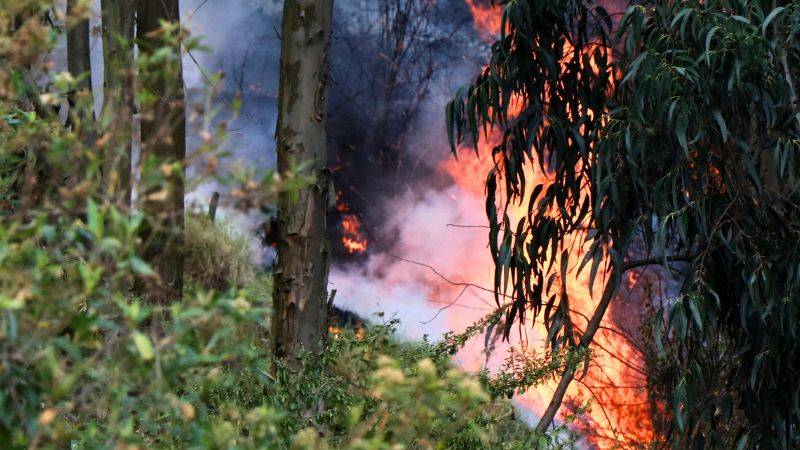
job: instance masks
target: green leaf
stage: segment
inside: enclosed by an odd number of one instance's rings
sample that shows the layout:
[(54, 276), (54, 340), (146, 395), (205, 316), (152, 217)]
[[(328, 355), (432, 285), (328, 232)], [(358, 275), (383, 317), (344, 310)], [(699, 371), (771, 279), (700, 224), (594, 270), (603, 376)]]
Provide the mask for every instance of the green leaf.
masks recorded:
[(729, 132), (724, 118), (719, 110), (715, 110), (713, 113), (714, 118), (718, 125), (722, 136), (723, 142), (727, 142)]
[(708, 33), (705, 40), (705, 56), (707, 64), (710, 66), (710, 49), (711, 43), (715, 33), (720, 29), (720, 26), (714, 26)]
[(688, 125), (688, 116), (685, 112), (681, 112), (677, 119), (676, 124), (676, 129), (675, 129), (678, 141), (680, 145), (686, 154), (689, 154), (687, 135), (686, 136)]
[(680, 431), (684, 431), (685, 423), (684, 419), (686, 414), (686, 383), (685, 379), (681, 379), (678, 383), (675, 395), (674, 402), (674, 407), (675, 409), (674, 414), (677, 425)]
[(146, 361), (153, 359), (154, 355), (154, 349), (150, 340), (147, 336), (138, 331), (134, 331), (132, 336), (133, 338), (134, 344), (142, 359)]
[(678, 22), (690, 13), (692, 12), (692, 8), (684, 8), (675, 16), (670, 25), (670, 28), (674, 28)]
[(130, 265), (135, 274), (142, 276), (156, 276), (155, 272), (152, 267), (139, 257), (137, 256), (132, 256), (129, 260)]
[(696, 298), (689, 298), (689, 305), (694, 319), (697, 326), (698, 331), (702, 331), (703, 327), (702, 326), (702, 317), (698, 307), (696, 303)]
[(622, 82), (623, 84), (630, 80), (635, 79), (636, 74), (640, 66), (644, 60), (648, 56), (648, 52), (645, 51), (634, 60), (628, 73), (625, 77)]
[(751, 23), (749, 19), (740, 15), (735, 15), (730, 17), (732, 18), (732, 19), (740, 22), (746, 24), (750, 25)]
[(739, 450), (743, 450), (746, 448), (749, 438), (749, 432), (741, 436), (737, 443), (736, 449)]
[(89, 197), (87, 205), (87, 224), (89, 231), (93, 234), (95, 238), (102, 236), (103, 232), (103, 218), (101, 213), (96, 203)]
[(780, 14), (785, 10), (785, 7), (781, 6), (771, 11), (764, 21), (761, 28), (762, 34), (766, 37), (766, 31), (772, 21)]

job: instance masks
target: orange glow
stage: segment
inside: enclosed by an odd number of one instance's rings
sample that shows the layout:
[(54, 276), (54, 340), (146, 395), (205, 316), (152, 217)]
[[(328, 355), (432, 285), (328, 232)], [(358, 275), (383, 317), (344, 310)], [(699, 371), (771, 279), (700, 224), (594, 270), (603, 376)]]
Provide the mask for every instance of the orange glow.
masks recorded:
[(357, 215), (350, 212), (350, 207), (343, 201), (343, 192), (339, 190), (336, 194), (336, 210), (342, 214), (342, 224), (343, 230), (341, 242), (346, 251), (351, 254), (362, 254), (367, 251), (369, 242), (361, 231), (362, 225), (361, 221)]
[[(562, 415), (591, 401), (592, 408), (575, 422), (576, 429), (598, 448), (634, 448), (654, 440), (654, 433), (646, 387), (647, 380), (641, 371), (643, 364), (642, 356), (624, 336), (611, 318), (618, 314), (631, 315), (630, 311), (616, 309), (622, 307), (619, 300), (613, 302), (594, 339), (593, 359), (586, 377), (572, 382), (562, 407)], [(584, 329), (600, 298), (605, 276), (601, 268), (593, 289), (589, 289), (589, 270), (577, 274), (577, 267), (588, 249), (584, 242), (585, 234), (581, 232), (567, 238), (565, 246), (571, 250), (568, 279), (556, 281), (550, 292), (558, 292), (563, 285), (569, 295), (572, 319), (580, 332)], [(441, 170), (451, 175), (462, 190), (477, 195), (484, 195), (484, 179), (493, 165), (489, 157), (479, 160), (473, 152), (462, 151), (459, 162), (451, 159), (442, 164)], [(547, 332), (542, 321), (526, 322), (523, 339), (512, 332), (510, 347), (520, 350), (545, 349)], [(551, 380), (517, 397), (520, 402), (538, 414), (544, 411), (559, 380)], [(468, 259), (459, 271), (463, 278), (485, 287), (493, 284), (493, 262), (489, 259), (478, 264)], [(507, 211), (514, 224), (527, 213), (528, 197), (519, 204), (515, 202)], [(526, 176), (530, 187), (527, 195), (537, 183), (550, 183), (545, 174), (529, 166)], [(451, 327), (458, 329), (474, 320), (474, 315), (468, 319), (453, 310)], [(486, 155), (499, 137), (496, 133), (491, 141), (481, 144), (480, 155)], [(440, 293), (446, 286), (438, 286), (434, 290)], [(628, 283), (636, 283), (633, 276)]]
[[(573, 381), (562, 404), (561, 417), (590, 402), (592, 407), (574, 421), (574, 427), (594, 448), (643, 448), (657, 440), (652, 417), (655, 408), (649, 399), (643, 357), (631, 336), (640, 324), (643, 307), (620, 294), (612, 303), (594, 339), (591, 364), (585, 377)], [(556, 280), (550, 292), (555, 294), (564, 288), (570, 299), (571, 316), (578, 333), (582, 333), (600, 298), (605, 279), (601, 264), (594, 286), (590, 287), (588, 269), (577, 274), (577, 269), (587, 250), (585, 230), (565, 238), (565, 248), (570, 251), (567, 280)], [(478, 155), (470, 148), (459, 152), (459, 160), (447, 159), (440, 166), (441, 171), (451, 176), (459, 189), (467, 195), (480, 198), (485, 195), (485, 180), (494, 164), (490, 155), (493, 147), (502, 141), (499, 130), (493, 130), (479, 145)], [(519, 351), (546, 348), (547, 332), (541, 320), (527, 321), (520, 333), (513, 332), (509, 343), (498, 343), (495, 351), (502, 360), (505, 349)], [(463, 266), (456, 268), (460, 277), (480, 286), (492, 286), (494, 270), (492, 259), (482, 255), (464, 258)], [(500, 29), (501, 8), (492, 8), (489, 1), (465, 0), (473, 14), (475, 27), (487, 36), (497, 36)], [(523, 200), (509, 205), (508, 213), (512, 224), (526, 216), (531, 192), (537, 184), (549, 185), (548, 175), (529, 162), (526, 168), (527, 192)], [(537, 386), (518, 396), (517, 400), (538, 415), (544, 411), (559, 380), (550, 380), (543, 385)], [(482, 337), (480, 342), (468, 347), (459, 355), (460, 363), (468, 369), (479, 370), (489, 364), (490, 356), (480, 357), (485, 352)], [(450, 327), (459, 330), (482, 314), (465, 308), (449, 312)], [(434, 278), (429, 281), (431, 298), (440, 298), (460, 291)], [(473, 310), (491, 300), (491, 295), (473, 291), (473, 297), (482, 302), (464, 298), (462, 303), (473, 302), (467, 306)], [(637, 272), (628, 275), (628, 287), (633, 287), (638, 281)], [(588, 48), (592, 67), (597, 74), (600, 69), (593, 59), (593, 47)], [(571, 50), (566, 48), (566, 56), (571, 58)], [(589, 196), (588, 187), (581, 195)], [(585, 110), (573, 114), (586, 114)]]
[(500, 33), (502, 15), (500, 9), (492, 5), (490, 0), (465, 0), (470, 9), (476, 29), (480, 32), (485, 39), (490, 40), (499, 35)]

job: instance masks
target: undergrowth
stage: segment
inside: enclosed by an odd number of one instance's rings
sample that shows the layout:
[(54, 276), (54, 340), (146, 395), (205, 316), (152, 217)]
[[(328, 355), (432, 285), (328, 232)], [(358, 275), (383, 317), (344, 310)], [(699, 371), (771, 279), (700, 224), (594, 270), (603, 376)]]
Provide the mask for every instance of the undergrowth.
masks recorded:
[(245, 236), (236, 232), (233, 224), (226, 220), (213, 220), (206, 215), (193, 211), (186, 214), (185, 227), (185, 277), (188, 282), (197, 284), (209, 289), (225, 289), (232, 286), (241, 287), (252, 282), (255, 275), (250, 256), (249, 243)]
[[(82, 124), (78, 119), (93, 116), (92, 94), (76, 78), (42, 63), (55, 47), (67, 23), (82, 17), (59, 17), (51, 0), (20, 0), (0, 6), (0, 394), (0, 448), (7, 449), (299, 449), (556, 448), (558, 433), (538, 436), (514, 418), (512, 405), (485, 392), (509, 394), (534, 373), (549, 374), (526, 369), (492, 388), (489, 380), (454, 369), (448, 356), (463, 339), (451, 334), (443, 345), (400, 343), (393, 335), (395, 323), (372, 325), (357, 330), (345, 328), (333, 334), (323, 355), (304, 355), (299, 365), (287, 366), (270, 354), (270, 274), (252, 272), (244, 239), (227, 225), (189, 214), (184, 229), (164, 229), (173, 238), (184, 241), (187, 283), (182, 296), (171, 303), (150, 302), (136, 295), (164, 287), (161, 279), (143, 257), (142, 249), (148, 245), (143, 229), (160, 224), (159, 216), (147, 216), (141, 202), (165, 196), (166, 176), (184, 168), (178, 163), (161, 165), (157, 159), (140, 160), (139, 194), (132, 205), (107, 187), (112, 178), (101, 155), (127, 156), (125, 148), (108, 148), (107, 143), (131, 141), (127, 130), (107, 118)], [(245, 212), (275, 201), (275, 194), (308, 182), (291, 174), (269, 175), (260, 180), (214, 173), (226, 127), (209, 132), (215, 108), (191, 107), (205, 132), (195, 159), (206, 162), (208, 176), (232, 186), (232, 205)], [(170, 51), (138, 56), (138, 74), (159, 76), (159, 58)], [(63, 123), (61, 108), (74, 93), (75, 105), (69, 105), (70, 124)], [(186, 35), (180, 43), (188, 50), (197, 49), (198, 42)], [(477, 333), (488, 325), (482, 322), (471, 329)], [(31, 66), (42, 72), (33, 80)]]
[(86, 221), (36, 221), (24, 227), (0, 229), (0, 440), (6, 448), (119, 448), (356, 449), (435, 448), (466, 449), (489, 448), (555, 448), (555, 437), (536, 435), (515, 418), (510, 402), (491, 398), (478, 377), (453, 368), (447, 353), (427, 343), (404, 343), (394, 338), (394, 322), (355, 329), (343, 328), (331, 336), (327, 350), (320, 357), (304, 356), (299, 367), (291, 367), (273, 359), (269, 350), (270, 274), (260, 274), (243, 287), (211, 290), (197, 284), (187, 289), (182, 300), (169, 305), (149, 305), (124, 290), (132, 274), (150, 275), (151, 271), (134, 253), (138, 216), (124, 217), (111, 208), (90, 204)]

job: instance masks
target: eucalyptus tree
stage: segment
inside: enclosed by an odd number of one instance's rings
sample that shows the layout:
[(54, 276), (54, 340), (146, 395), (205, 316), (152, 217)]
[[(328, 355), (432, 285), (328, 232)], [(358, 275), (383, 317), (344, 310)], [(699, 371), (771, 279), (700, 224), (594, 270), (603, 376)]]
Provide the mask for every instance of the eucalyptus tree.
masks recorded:
[(326, 234), (326, 215), (333, 198), (331, 174), (326, 166), (326, 90), (329, 74), (328, 54), (330, 43), (333, 0), (287, 0), (284, 4), (281, 38), (279, 113), (276, 131), (276, 144), (279, 175), (286, 177), (296, 174), (311, 181), (294, 193), (281, 193), (278, 204), (277, 228), (278, 260), (276, 267), (273, 300), (272, 338), (276, 356), (294, 358), (300, 350), (318, 351), (327, 334), (327, 286), (330, 252)]
[[(496, 301), (505, 311), (506, 335), (514, 323), (541, 319), (548, 329), (552, 348), (588, 349), (626, 271), (647, 265), (682, 266), (687, 274), (680, 293), (657, 323), (654, 343), (670, 363), (667, 388), (674, 425), (670, 433), (675, 445), (686, 448), (788, 448), (800, 445), (800, 379), (796, 375), (800, 362), (800, 123), (796, 87), (800, 57), (800, 5), (793, 1), (701, 0), (642, 1), (615, 19), (591, 0), (521, 0), (504, 2), (502, 35), (492, 46), (490, 65), (446, 107), (452, 151), (467, 137), (477, 149), (481, 133), (494, 126), (502, 131), (502, 141), (491, 150), (495, 166), (487, 180), (490, 249), (496, 263), (495, 280)], [(567, 281), (569, 242), (577, 235), (589, 251), (579, 267), (594, 279), (602, 267), (605, 271), (605, 286), (592, 315), (583, 329), (572, 321), (567, 290), (551, 280)], [(548, 429), (579, 367), (567, 363), (551, 402), (537, 428)], [(547, 172), (550, 183), (530, 186), (527, 172), (536, 169)], [(527, 214), (513, 222), (507, 205), (527, 201)], [(647, 256), (637, 260), (631, 251), (635, 241), (642, 242)]]
[[(90, 47), (90, 25), (87, 11), (85, 11), (86, 5), (76, 0), (68, 0), (66, 5), (67, 19), (75, 22), (67, 24), (67, 64), (69, 73), (74, 77), (81, 80), (76, 89), (85, 89), (91, 92), (92, 85)], [(76, 101), (76, 92), (71, 92), (68, 99), (71, 108), (75, 107)], [(84, 116), (75, 118), (81, 120), (94, 119)]]
[(106, 188), (124, 204), (131, 205), (131, 172), (134, 102), (134, 33), (136, 8), (134, 0), (101, 0), (101, 13), (104, 71), (103, 76), (103, 105), (101, 114), (104, 125), (115, 129), (115, 141), (106, 143), (103, 154), (103, 169)]
[(161, 280), (160, 287), (147, 293), (152, 301), (167, 301), (181, 298), (183, 288), (183, 244), (184, 212), (186, 137), (185, 98), (181, 52), (181, 38), (179, 0), (139, 0), (134, 3), (136, 7), (136, 34), (139, 51), (138, 58), (138, 72), (139, 76), (137, 97), (139, 101), (141, 122), (141, 174), (140, 195), (143, 209), (148, 216), (156, 219), (145, 228), (143, 254), (146, 260), (157, 272)]

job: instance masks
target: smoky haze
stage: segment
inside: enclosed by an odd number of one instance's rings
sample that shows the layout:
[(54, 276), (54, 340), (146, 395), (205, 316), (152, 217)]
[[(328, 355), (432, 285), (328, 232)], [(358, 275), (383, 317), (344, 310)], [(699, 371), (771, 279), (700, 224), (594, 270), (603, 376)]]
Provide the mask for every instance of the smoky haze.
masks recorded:
[[(361, 222), (361, 230), (370, 247), (368, 252), (352, 255), (341, 244), (343, 214), (334, 210), (329, 218), (335, 265), (363, 264), (370, 253), (391, 250), (396, 231), (383, 226), (395, 213), (394, 198), (400, 193), (421, 199), (429, 189), (445, 189), (451, 181), (436, 170), (441, 159), (450, 157), (444, 141), (444, 105), (453, 91), (469, 79), (479, 67), (484, 43), (476, 36), (468, 9), (461, 0), (392, 2), (381, 0), (336, 1), (331, 52), (331, 82), (328, 92), (329, 161), (340, 203)], [(220, 120), (229, 120), (230, 104), (238, 95), (242, 100), (242, 111), (229, 125), (228, 140), (224, 147), (232, 153), (225, 165), (248, 167), (259, 177), (275, 167), (274, 129), (276, 124), (282, 2), (245, 0), (188, 0), (180, 3), (184, 23), (212, 50), (184, 56), (186, 90), (195, 101), (201, 102), (210, 77), (219, 72), (226, 74), (219, 87)], [(255, 236), (268, 216), (244, 217), (228, 212), (248, 234)], [(187, 201), (203, 206), (220, 186), (210, 183), (196, 187)], [(273, 256), (254, 237), (253, 248), (256, 260), (267, 265)]]

